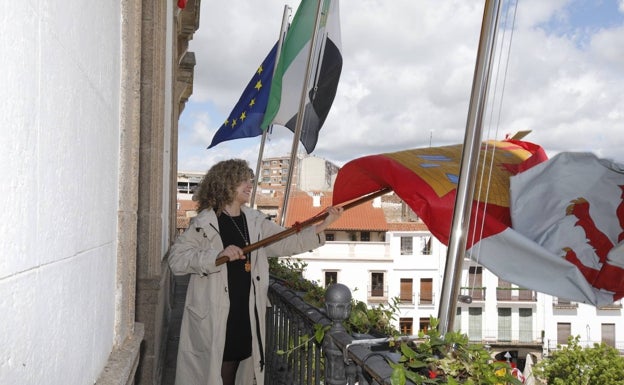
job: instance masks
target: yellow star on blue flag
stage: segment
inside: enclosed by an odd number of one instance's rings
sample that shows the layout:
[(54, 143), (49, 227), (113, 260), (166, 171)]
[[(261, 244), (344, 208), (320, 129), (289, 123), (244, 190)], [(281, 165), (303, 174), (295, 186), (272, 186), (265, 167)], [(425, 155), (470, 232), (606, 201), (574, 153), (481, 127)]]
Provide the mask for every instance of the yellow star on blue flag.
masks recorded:
[(277, 49), (276, 43), (267, 56), (259, 67), (243, 92), (239, 100), (223, 124), (216, 132), (209, 147), (210, 149), (221, 142), (241, 138), (258, 136), (264, 133), (260, 126), (264, 117), (267, 105)]

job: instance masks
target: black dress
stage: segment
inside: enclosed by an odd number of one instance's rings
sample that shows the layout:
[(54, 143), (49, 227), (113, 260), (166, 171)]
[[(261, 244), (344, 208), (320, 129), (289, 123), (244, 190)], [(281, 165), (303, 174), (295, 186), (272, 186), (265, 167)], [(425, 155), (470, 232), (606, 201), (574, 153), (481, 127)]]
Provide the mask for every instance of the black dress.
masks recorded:
[[(239, 361), (251, 357), (252, 346), (251, 323), (249, 309), (249, 297), (251, 285), (250, 273), (245, 271), (245, 259), (226, 263), (228, 276), (228, 289), (230, 305), (226, 328), (226, 335), (223, 361)], [(232, 218), (223, 212), (218, 218), (219, 229), (224, 248), (231, 244), (243, 248), (247, 240), (243, 238), (249, 234), (244, 214)], [(235, 226), (234, 221), (238, 227)]]

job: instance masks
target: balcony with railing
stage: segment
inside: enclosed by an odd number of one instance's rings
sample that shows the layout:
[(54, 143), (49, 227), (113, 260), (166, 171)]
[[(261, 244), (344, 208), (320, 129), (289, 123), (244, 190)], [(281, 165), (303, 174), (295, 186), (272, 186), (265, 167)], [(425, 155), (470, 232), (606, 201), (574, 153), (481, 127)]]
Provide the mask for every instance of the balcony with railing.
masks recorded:
[(419, 297), (418, 304), (421, 305), (428, 305), (432, 306), (435, 304), (434, 301), (434, 294), (432, 290), (421, 290), (419, 293)]
[(496, 294), (498, 302), (537, 302), (537, 297), (536, 292), (531, 290), (522, 288), (506, 287), (502, 287), (498, 286), (496, 290)]
[[(616, 349), (619, 351), (620, 355), (624, 357), (624, 340), (616, 341), (609, 341), (587, 340), (579, 340), (579, 346), (584, 347), (591, 347), (595, 344), (599, 344), (603, 343)], [(551, 340), (549, 339), (546, 344), (546, 347), (550, 355), (554, 351), (560, 350), (565, 347), (567, 347), (567, 340), (564, 342), (560, 342), (556, 340)]]
[(435, 304), (434, 298), (435, 294), (432, 291), (422, 290), (417, 294), (410, 292), (400, 292), (398, 298), (397, 306), (413, 306), (417, 296), (417, 304), (421, 306), (434, 306)]
[(413, 306), (415, 302), (415, 294), (412, 292), (400, 292), (397, 305), (400, 306)]
[(603, 305), (598, 307), (597, 309), (600, 310), (617, 310), (622, 309), (622, 300), (618, 300), (613, 303), (614, 304)]
[(568, 300), (556, 297), (553, 297), (553, 308), (558, 309), (574, 309), (578, 308), (578, 304), (579, 303)]
[[(541, 330), (535, 330), (531, 328), (508, 328), (510, 327), (504, 328), (500, 327), (497, 329), (491, 329), (481, 330), (481, 342), (491, 345), (496, 344), (509, 344), (517, 346), (520, 345), (535, 345), (541, 348), (542, 342), (542, 334)], [(471, 338), (473, 342), (479, 340)]]
[(486, 291), (486, 287), (475, 287), (471, 286), (469, 287), (461, 287), (460, 290), (460, 294), (458, 295), (463, 296), (470, 297), (472, 300), (483, 301), (485, 300)]
[[(347, 332), (341, 323), (349, 317), (351, 305), (351, 293), (347, 287), (339, 284), (330, 286), (326, 293), (324, 310), (305, 303), (300, 294), (290, 289), (276, 279), (272, 279), (269, 289), (269, 298), (272, 304), (267, 314), (266, 357), (266, 368), (265, 381), (268, 385), (305, 384), (311, 385), (328, 384), (389, 385), (392, 369), (387, 360), (398, 362), (399, 355), (384, 349), (377, 349), (373, 346), (386, 345), (393, 338), (375, 338), (368, 340), (357, 340)], [(318, 342), (314, 336), (321, 330), (325, 330), (322, 341)]]
[(326, 243), (322, 248), (317, 249), (312, 252), (313, 256), (320, 254), (327, 256), (340, 256), (345, 259), (352, 258), (371, 258), (392, 260), (389, 243), (383, 242), (371, 242), (343, 241), (334, 241)]

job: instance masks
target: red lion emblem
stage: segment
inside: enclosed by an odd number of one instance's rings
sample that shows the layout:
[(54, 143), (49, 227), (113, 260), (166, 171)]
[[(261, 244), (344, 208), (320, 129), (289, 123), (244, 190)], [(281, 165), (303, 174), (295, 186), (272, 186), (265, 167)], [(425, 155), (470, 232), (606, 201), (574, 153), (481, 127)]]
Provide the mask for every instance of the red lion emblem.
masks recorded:
[[(615, 245), (606, 234), (599, 230), (590, 215), (590, 204), (585, 198), (576, 198), (566, 209), (566, 215), (575, 216), (578, 220), (575, 224), (583, 229), (586, 235), (587, 242), (595, 251), (597, 257), (602, 265), (602, 268), (596, 269), (584, 265), (578, 257), (573, 249), (566, 247), (562, 249), (565, 253), (564, 258), (575, 265), (581, 272), (590, 284), (597, 288), (606, 290), (614, 293), (614, 299), (618, 299), (624, 297), (624, 272), (621, 267), (614, 266), (609, 263), (609, 254)], [(622, 201), (617, 208), (616, 213), (620, 226), (621, 231), (618, 236), (617, 243), (624, 241), (624, 186), (620, 185)]]

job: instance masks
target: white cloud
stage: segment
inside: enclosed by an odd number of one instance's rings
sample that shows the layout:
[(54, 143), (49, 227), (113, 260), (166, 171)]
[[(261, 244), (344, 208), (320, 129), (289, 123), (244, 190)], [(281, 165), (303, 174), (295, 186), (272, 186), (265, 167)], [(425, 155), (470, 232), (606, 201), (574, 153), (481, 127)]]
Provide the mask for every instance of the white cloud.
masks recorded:
[[(340, 9), (344, 66), (336, 98), (319, 138), (315, 154), (340, 164), (359, 156), (425, 146), (461, 143), (465, 129), (483, 11), (483, 3), (460, 1), (366, 0), (352, 1), (342, 0)], [(490, 92), (495, 99), (487, 117), (485, 132), (498, 138), (518, 130), (532, 129), (533, 133), (525, 139), (541, 144), (550, 154), (565, 150), (588, 151), (623, 162), (624, 134), (624, 25), (622, 17), (599, 28), (574, 28), (574, 17), (567, 7), (574, 6), (574, 1), (525, 0), (519, 3), (513, 33), (505, 32), (504, 36), (511, 44), (510, 59), (495, 60), (494, 72), (507, 75), (493, 79)], [(215, 159), (245, 156), (253, 166), (256, 160), (260, 138), (225, 142), (210, 150), (205, 150), (221, 121), (234, 105), (255, 69), (277, 38), (284, 3), (276, 0), (239, 0), (235, 2), (216, 0), (202, 3), (201, 26), (190, 45), (197, 59), (193, 94), (188, 104), (210, 101), (215, 106), (210, 117), (197, 117), (202, 123), (189, 124), (194, 140), (181, 150), (180, 168), (193, 167), (207, 168)], [(292, 133), (279, 126), (264, 150), (268, 156), (290, 154)], [(616, 4), (623, 13), (624, 0)], [(294, 11), (298, 5), (296, 1), (291, 4)]]

